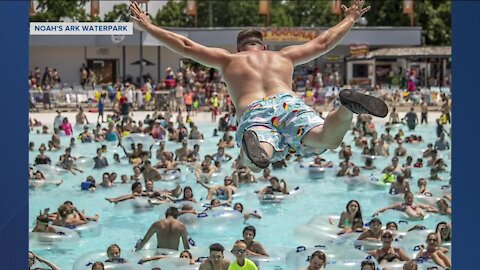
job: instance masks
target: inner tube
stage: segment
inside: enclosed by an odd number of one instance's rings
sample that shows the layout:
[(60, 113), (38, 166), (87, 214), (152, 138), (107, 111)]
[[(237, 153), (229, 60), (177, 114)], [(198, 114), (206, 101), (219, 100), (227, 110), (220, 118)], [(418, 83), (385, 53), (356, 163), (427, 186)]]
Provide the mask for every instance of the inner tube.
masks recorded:
[(190, 213), (184, 214), (178, 217), (178, 220), (188, 226), (198, 226), (205, 225), (212, 226), (215, 228), (220, 228), (225, 225), (225, 223), (243, 221), (243, 214), (235, 210), (228, 208), (217, 207), (211, 210), (197, 214), (192, 214)]
[(89, 221), (85, 224), (76, 226), (76, 227), (72, 229), (77, 232), (82, 238), (89, 237), (96, 237), (101, 235), (102, 226), (97, 222), (95, 221)]
[(324, 168), (320, 167), (308, 167), (308, 177), (311, 179), (316, 179), (314, 180), (321, 179), (325, 178), (325, 172)]
[(63, 180), (59, 179), (29, 179), (29, 188), (38, 188), (43, 187), (58, 186), (62, 184), (63, 182)]
[(304, 224), (295, 228), (294, 232), (294, 236), (296, 240), (300, 243), (307, 245), (318, 245), (318, 244), (327, 246), (333, 244), (334, 240), (338, 238), (337, 232), (335, 231), (325, 230), (324, 227), (311, 224)]
[(143, 145), (143, 149), (146, 150), (150, 148), (151, 146), (156, 144), (156, 143), (152, 136), (145, 134), (138, 133), (134, 133), (126, 136), (121, 140), (127, 145), (131, 145), (129, 144), (135, 143), (136, 145), (140, 143)]
[(95, 161), (90, 157), (81, 156), (75, 160), (75, 166), (80, 169), (83, 170), (89, 170), (93, 169), (95, 165)]
[(75, 125), (74, 126), (74, 130), (77, 131), (84, 131), (84, 128), (87, 127), (89, 128), (87, 129), (91, 131), (96, 129), (96, 124), (77, 124)]
[(340, 216), (336, 215), (329, 216), (323, 215), (317, 215), (310, 219), (307, 224), (315, 226), (315, 228), (324, 231), (335, 233), (341, 230), (342, 229), (338, 227), (338, 223), (340, 219)]
[(381, 242), (377, 242), (362, 240), (355, 240), (353, 244), (356, 249), (364, 251), (368, 251), (372, 250), (379, 249), (382, 247), (382, 243)]
[(75, 261), (72, 270), (91, 270), (91, 265), (95, 262), (99, 261), (104, 263), (105, 269), (124, 270), (138, 270), (147, 269), (142, 266), (138, 264), (141, 258), (138, 254), (126, 251), (127, 252), (122, 252), (122, 258), (128, 261), (127, 263), (113, 263), (105, 262), (108, 258), (106, 251), (94, 251), (96, 252), (91, 252), (84, 255)]
[(368, 177), (364, 175), (361, 175), (357, 176), (350, 176), (342, 177), (344, 182), (348, 185), (362, 185), (367, 183), (368, 181)]
[(295, 172), (303, 176), (303, 177), (307, 177), (311, 179), (322, 179), (326, 177), (324, 176), (331, 176), (335, 175), (336, 169), (335, 167), (310, 167), (307, 165), (301, 164), (297, 164), (294, 168)]
[(78, 233), (71, 229), (59, 226), (50, 226), (55, 229), (57, 233), (53, 233), (31, 232), (30, 230), (29, 237), (29, 247), (36, 247), (47, 248), (49, 247), (54, 248), (58, 248), (61, 246), (72, 245), (78, 242), (80, 238)]
[(177, 181), (181, 180), (181, 175), (182, 177), (181, 170), (179, 169), (173, 169), (171, 170), (164, 170), (161, 174), (161, 179), (160, 181), (170, 182), (171, 181)]
[[(441, 270), (445, 270), (445, 269), (431, 262), (427, 261), (426, 262), (422, 261), (417, 261), (418, 269), (426, 270), (429, 269)], [(381, 264), (382, 269), (399, 270), (403, 270), (403, 265), (407, 262), (401, 261), (399, 262), (392, 262)]]
[(383, 181), (375, 177), (371, 177), (368, 183), (372, 185), (373, 187), (381, 189), (386, 189), (390, 187), (391, 183), (386, 183)]
[(47, 176), (47, 175), (56, 176), (64, 174), (68, 172), (68, 171), (60, 167), (46, 164), (41, 164), (33, 166), (34, 171), (37, 170), (41, 171), (43, 174)]
[(261, 204), (280, 203), (284, 201), (282, 200), (294, 198), (300, 194), (303, 193), (303, 189), (299, 186), (298, 186), (293, 189), (294, 190), (289, 191), (289, 194), (278, 193), (276, 192), (273, 194), (265, 194), (261, 196), (257, 196)]
[(288, 269), (298, 270), (307, 268), (309, 264), (311, 254), (316, 251), (320, 251), (324, 252), (327, 258), (326, 269), (360, 269), (361, 260), (362, 261), (366, 259), (371, 260), (377, 265), (378, 264), (373, 256), (370, 256), (361, 251), (346, 247), (327, 247), (323, 245), (318, 245), (311, 247), (299, 246), (293, 250), (288, 252), (286, 256), (286, 261)]

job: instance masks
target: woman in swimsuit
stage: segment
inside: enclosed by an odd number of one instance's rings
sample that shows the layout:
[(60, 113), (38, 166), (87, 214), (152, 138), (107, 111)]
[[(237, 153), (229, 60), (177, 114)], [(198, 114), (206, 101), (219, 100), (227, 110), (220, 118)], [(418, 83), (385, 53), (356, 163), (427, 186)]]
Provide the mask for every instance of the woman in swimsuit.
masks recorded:
[(270, 181), (270, 185), (259, 191), (258, 190), (258, 195), (261, 197), (266, 194), (274, 194), (275, 192), (283, 194), (288, 195), (289, 193), (287, 189), (287, 185), (285, 181), (283, 179), (279, 181), (280, 180), (276, 177), (272, 177), (268, 180)]
[(439, 239), (436, 233), (431, 233), (427, 235), (426, 242), (427, 246), (426, 248), (422, 245), (419, 252), (416, 257), (417, 261), (419, 259), (426, 261), (427, 260), (432, 260), (433, 262), (446, 269), (451, 269), (451, 260), (444, 254), (448, 252), (448, 250), (438, 247)]
[[(361, 208), (358, 201), (354, 200), (350, 200), (347, 204), (346, 206), (346, 210), (341, 213), (338, 225), (338, 227), (343, 229), (341, 234), (346, 233), (348, 233), (353, 232), (352, 225), (357, 222), (362, 222), (362, 226), (363, 224), (363, 220), (361, 210)], [(331, 220), (328, 221), (332, 224), (333, 224)]]
[(414, 204), (414, 195), (410, 192), (406, 192), (404, 196), (404, 202), (394, 204), (380, 209), (375, 212), (372, 216), (377, 216), (378, 214), (391, 209), (404, 212), (406, 214), (411, 218), (418, 219), (423, 219), (425, 216), (425, 212), (438, 212), (438, 208), (424, 204), (418, 203), (420, 204)]
[(391, 230), (386, 230), (381, 233), (382, 248), (370, 251), (368, 253), (375, 257), (376, 260), (381, 264), (391, 262), (405, 261), (409, 261), (411, 259), (406, 254), (403, 249), (399, 248), (392, 247), (391, 245), (394, 239), (394, 234)]

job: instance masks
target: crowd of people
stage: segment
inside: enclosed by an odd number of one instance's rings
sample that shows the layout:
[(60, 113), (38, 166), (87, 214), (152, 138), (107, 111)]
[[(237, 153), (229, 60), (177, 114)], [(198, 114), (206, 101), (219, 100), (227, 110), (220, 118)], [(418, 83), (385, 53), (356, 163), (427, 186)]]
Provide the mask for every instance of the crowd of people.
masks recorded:
[[(204, 187), (208, 192), (209, 207), (203, 210), (207, 212), (219, 207), (228, 207), (243, 214), (244, 219), (263, 217), (255, 212), (244, 212), (242, 203), (234, 201), (233, 195), (239, 192), (245, 184), (262, 181), (270, 184), (258, 192), (258, 197), (280, 193), (287, 196), (292, 190), (287, 188), (287, 180), (274, 177), (270, 171), (284, 167), (273, 162), (271, 169), (266, 167), (260, 178), (241, 163), (240, 159), (230, 155), (224, 150), (236, 147), (230, 132), (236, 130), (234, 115), (223, 113), (212, 136), (218, 136), (218, 151), (202, 158), (199, 153), (201, 144), (195, 144), (192, 150), (188, 148), (187, 140), (201, 140), (211, 135), (203, 134), (188, 114), (185, 118), (181, 111), (174, 120), (171, 112), (160, 113), (156, 111), (141, 121), (135, 121), (129, 116), (107, 114), (107, 125), (100, 122), (91, 130), (86, 115), (80, 107), (73, 124), (59, 112), (55, 118), (52, 132), (47, 126), (31, 121), (33, 129), (37, 123), (38, 133), (51, 134), (53, 138), (46, 144), (42, 144), (37, 148), (40, 152), (33, 165), (51, 164), (75, 174), (83, 172), (72, 153), (79, 143), (98, 143), (94, 159), (94, 168), (108, 168), (127, 159), (133, 169), (133, 175), (121, 175), (120, 183), (131, 183), (131, 193), (117, 198), (106, 198), (107, 202), (116, 203), (141, 197), (149, 197), (149, 204), (156, 205), (172, 202), (196, 202), (190, 186), (177, 186), (171, 190), (156, 190), (153, 183), (166, 177), (165, 170), (176, 170), (185, 166), (194, 172), (197, 184)], [(396, 111), (392, 108), (384, 134), (373, 122), (371, 116), (359, 114), (352, 128), (354, 147), (344, 142), (339, 149), (338, 177), (346, 176), (355, 177), (375, 168), (372, 158), (366, 158), (364, 165), (351, 163), (351, 155), (356, 152), (373, 157), (391, 157), (391, 164), (382, 169), (383, 174), (379, 180), (390, 184), (389, 193), (404, 195), (404, 201), (378, 209), (373, 216), (390, 209), (401, 211), (413, 219), (422, 220), (428, 212), (451, 216), (451, 196), (445, 196), (434, 205), (415, 202), (415, 194), (431, 194), (427, 187), (427, 182), (439, 180), (438, 173), (445, 171), (445, 162), (438, 153), (449, 149), (446, 130), (442, 127), (439, 131), (437, 140), (431, 143), (423, 153), (423, 157), (414, 162), (412, 156), (401, 144), (417, 144), (424, 141), (421, 136), (414, 135), (406, 136), (398, 127), (396, 135), (390, 132), (401, 122)], [(358, 239), (383, 243), (383, 248), (369, 252), (379, 262), (406, 261), (404, 269), (415, 269), (416, 260), (407, 256), (401, 249), (391, 247), (392, 236), (398, 237), (396, 223), (388, 223), (386, 229), (381, 229), (382, 222), (377, 218), (370, 220), (367, 228), (358, 202), (352, 201), (347, 204), (347, 211), (342, 213), (338, 225), (340, 234), (361, 233)], [(165, 218), (152, 224), (145, 236), (135, 247), (140, 251), (144, 244), (156, 234), (157, 248), (178, 249), (180, 238), (185, 250), (181, 255), (195, 262), (188, 250), (190, 246), (186, 225), (182, 223), (181, 215), (202, 213), (188, 204), (183, 204), (180, 208), (172, 207), (166, 211)], [(55, 228), (50, 225), (72, 227), (100, 220), (98, 215), (89, 216), (75, 207), (72, 202), (68, 201), (58, 207), (57, 213), (49, 213), (47, 208), (38, 216), (34, 232), (56, 233)], [(230, 269), (255, 269), (255, 256), (268, 256), (267, 252), (259, 242), (253, 240), (256, 232), (255, 227), (247, 225), (243, 233), (244, 238), (235, 242), (231, 251), (236, 259)], [(450, 235), (441, 236), (438, 228), (438, 234), (428, 234), (427, 244), (416, 257), (432, 260), (443, 268), (451, 268), (451, 262), (444, 254), (449, 251), (438, 246), (445, 239), (450, 239)], [(227, 269), (231, 263), (224, 258), (224, 247), (218, 243), (210, 245), (210, 256), (199, 265), (199, 269)], [(118, 183), (116, 172), (103, 174), (100, 182), (89, 175), (81, 185), (81, 190), (94, 190), (99, 187), (112, 187)], [(146, 148), (140, 143), (128, 147), (122, 144), (123, 139), (132, 134), (146, 134), (160, 142), (157, 149)], [(93, 263), (92, 269), (101, 269), (105, 263), (127, 263), (122, 259), (119, 246), (112, 245), (107, 250), (108, 260)], [(324, 251), (315, 251), (310, 257), (308, 269), (320, 269), (328, 263)], [(225, 176), (223, 185), (212, 185), (210, 181), (214, 174), (225, 170), (221, 164), (233, 160), (232, 173)], [(410, 186), (412, 168), (431, 167), (430, 174), (418, 180), (418, 192)], [(107, 150), (108, 141), (117, 142), (125, 155), (114, 154), (114, 161), (108, 161), (103, 155)], [(317, 156), (308, 166), (326, 168), (332, 167), (334, 163)], [(293, 153), (282, 162), (286, 164), (304, 162), (302, 157)], [(51, 161), (48, 152), (65, 151), (58, 162)], [(179, 149), (166, 149), (165, 140), (182, 143)], [(30, 178), (38, 180), (44, 178), (41, 171), (34, 172), (31, 167)], [(69, 147), (61, 146), (61, 135), (71, 139)], [(144, 257), (142, 262), (162, 259), (166, 256)], [(406, 125), (412, 132), (415, 128), (406, 115)], [(373, 269), (371, 263), (366, 260), (361, 269)], [(37, 149), (34, 140), (28, 146), (32, 151)], [(85, 125), (84, 129), (78, 133), (75, 127)], [(451, 222), (441, 227), (451, 230)], [(31, 253), (34, 259), (46, 261)], [(156, 164), (151, 162), (153, 156), (158, 160)], [(59, 269), (49, 262), (51, 269)], [(400, 165), (399, 158), (406, 160)], [(414, 124), (419, 124), (417, 119)]]

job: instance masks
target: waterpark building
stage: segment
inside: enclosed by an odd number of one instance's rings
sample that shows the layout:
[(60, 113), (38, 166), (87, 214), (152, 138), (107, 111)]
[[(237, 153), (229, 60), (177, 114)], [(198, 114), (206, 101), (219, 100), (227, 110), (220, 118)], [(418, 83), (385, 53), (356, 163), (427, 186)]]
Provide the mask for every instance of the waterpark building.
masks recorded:
[[(148, 33), (135, 30), (132, 36), (30, 36), (30, 70), (39, 67), (42, 71), (45, 66), (56, 68), (60, 73), (63, 82), (73, 86), (78, 85), (80, 81), (80, 68), (83, 63), (94, 69), (101, 83), (106, 84), (124, 78), (136, 79), (148, 73), (155, 81), (164, 78), (167, 66), (178, 70), (182, 61), (188, 60), (168, 49)], [(317, 66), (323, 74), (337, 73), (343, 84), (361, 84), (370, 85), (391, 83), (392, 73), (412, 68), (425, 72), (426, 77), (435, 76), (439, 83), (443, 83), (450, 72), (451, 48), (421, 49), (421, 27), (355, 27), (335, 48), (325, 55), (295, 69), (297, 75), (308, 74)], [(175, 32), (207, 46), (223, 48), (231, 52), (236, 52), (236, 37), (238, 32), (245, 28), (168, 28)], [(278, 50), (286, 46), (305, 43), (328, 28), (273, 28), (263, 29), (266, 44), (270, 50)]]

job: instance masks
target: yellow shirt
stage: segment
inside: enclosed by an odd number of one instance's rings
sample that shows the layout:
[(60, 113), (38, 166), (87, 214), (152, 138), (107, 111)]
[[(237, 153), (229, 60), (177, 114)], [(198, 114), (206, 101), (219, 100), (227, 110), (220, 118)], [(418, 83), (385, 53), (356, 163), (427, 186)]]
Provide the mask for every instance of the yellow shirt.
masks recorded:
[(231, 265), (228, 267), (228, 270), (258, 270), (258, 269), (254, 262), (246, 258), (245, 257), (245, 261), (243, 266), (239, 266), (236, 259), (233, 263), (229, 264)]

